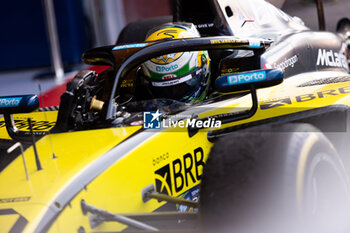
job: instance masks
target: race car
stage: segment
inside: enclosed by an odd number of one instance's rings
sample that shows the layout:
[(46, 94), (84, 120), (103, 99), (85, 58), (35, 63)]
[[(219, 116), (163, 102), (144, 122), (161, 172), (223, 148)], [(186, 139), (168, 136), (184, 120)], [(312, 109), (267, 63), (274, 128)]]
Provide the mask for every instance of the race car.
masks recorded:
[[(348, 173), (348, 117), (350, 85), (348, 58), (349, 43), (348, 20), (340, 21), (338, 34), (321, 31), (310, 31), (299, 18), (293, 18), (263, 0), (210, 0), (206, 1), (175, 1), (173, 22), (194, 23), (201, 34), (201, 38), (188, 38), (144, 42), (145, 35), (153, 26), (168, 22), (169, 18), (159, 18), (137, 21), (126, 26), (119, 38), (117, 44), (89, 50), (81, 56), (86, 64), (105, 67), (105, 71), (83, 70), (74, 77), (61, 97), (59, 111), (37, 111), (40, 99), (34, 95), (5, 96), (0, 98), (0, 113), (4, 116), (0, 124), (1, 149), (0, 198), (0, 232), (147, 232), (151, 231), (182, 232), (301, 232), (305, 230), (309, 232), (345, 232), (349, 230), (350, 192)], [(149, 99), (139, 95), (144, 85), (139, 81), (141, 65), (154, 57), (187, 51), (208, 51), (211, 59), (211, 82), (207, 98), (195, 104), (188, 104), (173, 99), (153, 98)]]

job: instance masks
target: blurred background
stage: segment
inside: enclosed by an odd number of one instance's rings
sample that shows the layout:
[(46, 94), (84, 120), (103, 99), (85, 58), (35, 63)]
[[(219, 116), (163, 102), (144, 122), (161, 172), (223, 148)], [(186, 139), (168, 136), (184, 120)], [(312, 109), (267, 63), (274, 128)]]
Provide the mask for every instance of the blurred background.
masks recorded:
[[(172, 15), (172, 0), (36, 0), (32, 1), (24, 0), (10, 1), (2, 1), (0, 12), (0, 26), (1, 30), (0, 43), (0, 95), (38, 93), (38, 81), (41, 85), (44, 92), (62, 83), (73, 75), (71, 71), (82, 69), (81, 54), (87, 49), (100, 46), (114, 44), (124, 26), (130, 22), (143, 18)], [(292, 16), (297, 16), (304, 20), (305, 24), (312, 29), (318, 30), (316, 7), (313, 0), (268, 0)], [(343, 17), (350, 17), (350, 0), (324, 0), (324, 6), (327, 30), (334, 31), (338, 20)], [(57, 29), (52, 32), (52, 28)], [(50, 34), (55, 36), (50, 38)]]

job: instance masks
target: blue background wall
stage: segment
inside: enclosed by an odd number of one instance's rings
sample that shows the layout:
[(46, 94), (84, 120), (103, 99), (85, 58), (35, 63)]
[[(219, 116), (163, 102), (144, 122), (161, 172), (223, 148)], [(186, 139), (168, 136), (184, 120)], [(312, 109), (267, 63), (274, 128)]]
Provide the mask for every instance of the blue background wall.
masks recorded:
[[(0, 70), (10, 69), (49, 66), (51, 62), (50, 52), (45, 21), (45, 16), (41, 0), (17, 0), (15, 1), (2, 1), (0, 9)], [(89, 46), (88, 40), (87, 26), (84, 17), (81, 0), (55, 0), (54, 2), (62, 59), (65, 64), (72, 63), (77, 63), (81, 61), (81, 55)]]

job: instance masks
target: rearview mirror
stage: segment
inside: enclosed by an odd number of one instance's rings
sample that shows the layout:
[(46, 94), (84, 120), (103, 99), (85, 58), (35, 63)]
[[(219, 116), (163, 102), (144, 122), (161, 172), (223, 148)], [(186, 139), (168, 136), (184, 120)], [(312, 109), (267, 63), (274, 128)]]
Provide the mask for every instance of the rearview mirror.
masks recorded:
[(249, 91), (253, 85), (256, 89), (274, 86), (282, 83), (284, 75), (282, 71), (278, 69), (265, 69), (263, 70), (258, 70), (252, 71), (233, 74), (226, 75), (218, 77), (215, 82), (215, 89), (222, 93), (227, 93), (245, 91)]
[[(0, 97), (0, 114), (4, 114), (5, 123), (8, 134), (11, 138), (17, 141), (24, 141), (28, 142), (33, 140), (32, 136), (32, 132), (18, 130), (15, 124), (12, 114), (23, 113), (29, 113), (34, 111), (39, 108), (39, 98), (35, 95), (21, 95), (19, 96), (6, 96)], [(45, 135), (47, 132), (35, 132), (36, 135)]]
[(6, 96), (0, 97), (0, 114), (6, 114), (25, 113), (29, 113), (39, 108), (39, 101), (37, 96), (35, 95), (21, 95), (19, 96)]

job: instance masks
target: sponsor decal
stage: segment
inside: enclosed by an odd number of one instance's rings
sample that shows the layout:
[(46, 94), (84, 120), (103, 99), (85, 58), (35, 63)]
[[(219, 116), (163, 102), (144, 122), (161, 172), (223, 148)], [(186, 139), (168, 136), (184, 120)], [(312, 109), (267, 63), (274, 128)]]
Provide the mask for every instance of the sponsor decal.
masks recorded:
[(167, 165), (155, 171), (156, 178), (155, 179), (155, 183), (156, 191), (167, 195), (172, 195), (172, 183), (173, 183), (170, 170), (170, 164), (167, 164)]
[(124, 79), (122, 82), (121, 87), (125, 88), (129, 88), (134, 86), (134, 81), (132, 80)]
[[(161, 121), (161, 114), (158, 109), (156, 112), (144, 112), (143, 117), (144, 122), (143, 127), (143, 128), (148, 129), (155, 129), (176, 128), (176, 127), (183, 128), (220, 128), (222, 124), (220, 120), (216, 120), (215, 118), (208, 118), (204, 120), (196, 119), (177, 120), (167, 119), (162, 119)], [(178, 116), (174, 115), (175, 119)]]
[(135, 121), (129, 124), (132, 126), (138, 126), (143, 125), (143, 121)]
[(178, 64), (173, 64), (175, 65), (163, 66), (156, 66), (156, 71), (159, 73), (164, 73), (176, 71), (179, 67)]
[(232, 43), (239, 43), (243, 42), (241, 40), (227, 39), (217, 39), (209, 41), (212, 43), (210, 44), (217, 44)]
[[(187, 65), (191, 61), (193, 53), (187, 52), (183, 52), (185, 53), (178, 53), (180, 57), (168, 58), (164, 58), (164, 60), (159, 57), (158, 58), (154, 58), (145, 62), (143, 66), (150, 71), (159, 74), (164, 74), (164, 75), (175, 72), (180, 69)], [(167, 61), (165, 64), (165, 60)], [(164, 55), (167, 56), (169, 55)], [(161, 60), (156, 60), (159, 59)]]
[[(48, 130), (55, 126), (56, 122), (42, 121), (38, 121), (32, 120), (33, 131), (34, 130), (38, 130), (36, 131), (44, 130)], [(18, 129), (23, 130), (30, 130), (29, 124), (27, 120), (15, 120), (15, 124)], [(5, 127), (5, 125), (6, 125), (4, 121), (0, 121), (0, 128)]]
[(195, 24), (196, 28), (200, 29), (205, 28), (210, 28), (214, 27), (214, 23), (207, 23), (203, 24), (200, 24), (196, 25)]
[(222, 75), (235, 73), (239, 72), (240, 68), (229, 68), (227, 69), (222, 69), (221, 72)]
[(167, 81), (157, 82), (152, 82), (152, 85), (156, 87), (163, 87), (176, 85), (187, 81), (191, 79), (192, 79), (192, 75), (190, 74), (186, 76), (181, 78)]
[(156, 191), (168, 195), (175, 195), (185, 189), (187, 189), (200, 181), (202, 176), (204, 165), (204, 152), (202, 148), (198, 146), (193, 152), (189, 152), (177, 159), (167, 164), (159, 169), (155, 171), (155, 183)]
[(282, 107), (287, 105), (291, 105), (294, 102), (301, 103), (310, 101), (318, 99), (326, 98), (331, 96), (335, 96), (343, 94), (350, 94), (350, 86), (346, 86), (348, 87), (342, 87), (342, 88), (326, 90), (320, 91), (316, 93), (305, 94), (293, 97), (286, 97), (282, 98), (263, 101), (262, 102), (260, 106), (261, 110), (264, 110), (273, 108), (278, 107)]
[(294, 68), (295, 62), (296, 64), (299, 60), (297, 55), (293, 55), (295, 56), (288, 58), (284, 58), (286, 59), (282, 62), (278, 64), (274, 63), (274, 68), (281, 69), (283, 73), (284, 71), (285, 73), (285, 70), (289, 67), (290, 67)]
[(169, 160), (169, 152), (167, 152), (163, 154), (159, 156), (158, 156), (152, 160), (153, 167), (154, 166), (155, 166), (167, 160), (168, 158)]
[(135, 48), (142, 48), (148, 45), (148, 43), (137, 43), (139, 44), (134, 44), (122, 45), (116, 46), (111, 50), (115, 50), (113, 51), (118, 50), (128, 49)]
[(319, 49), (318, 52), (317, 62), (317, 66), (323, 66), (336, 67), (348, 69), (348, 65), (347, 60), (344, 54), (335, 52), (333, 50)]
[[(197, 201), (199, 200), (199, 186), (195, 186), (188, 191), (183, 194), (182, 197), (183, 198), (188, 200)], [(184, 205), (177, 205), (177, 210), (180, 212), (187, 212), (191, 210), (192, 208), (189, 207)], [(195, 210), (198, 208), (193, 209)]]
[(280, 107), (290, 104), (288, 105), (292, 104), (290, 97), (284, 97), (286, 98), (273, 99), (265, 101), (263, 101), (263, 102), (260, 106), (262, 110), (278, 107)]
[[(211, 44), (219, 44), (236, 43), (242, 43), (242, 40), (232, 39), (217, 39), (213, 40), (210, 40)], [(261, 43), (259, 39), (258, 39), (253, 38), (248, 40), (249, 44), (249, 47), (254, 48), (259, 48), (261, 45)]]
[(174, 74), (168, 74), (170, 75), (166, 75), (162, 77), (162, 80), (167, 80), (172, 79), (178, 77)]
[(259, 48), (261, 45), (261, 43), (259, 39), (249, 39), (249, 47), (254, 48)]
[(0, 98), (0, 107), (17, 107), (19, 105), (22, 98), (23, 97), (13, 97), (11, 98)]
[(228, 84), (232, 85), (236, 85), (249, 83), (258, 81), (262, 81), (266, 79), (266, 72), (264, 71), (258, 71), (260, 72), (248, 73), (244, 74), (232, 75), (227, 76), (227, 78)]
[(31, 197), (27, 196), (28, 197), (22, 197), (8, 198), (4, 198), (0, 199), (0, 204), (3, 203), (7, 203), (20, 202), (24, 202), (29, 201)]

